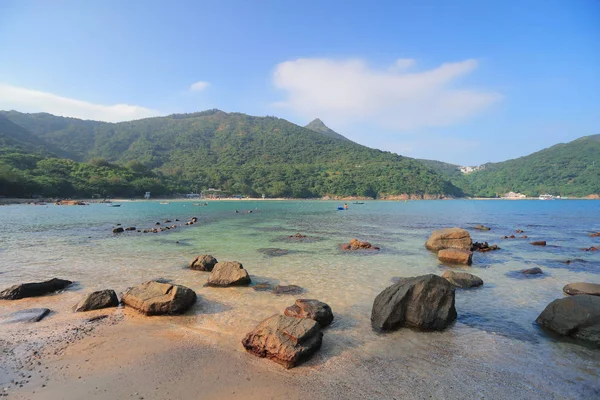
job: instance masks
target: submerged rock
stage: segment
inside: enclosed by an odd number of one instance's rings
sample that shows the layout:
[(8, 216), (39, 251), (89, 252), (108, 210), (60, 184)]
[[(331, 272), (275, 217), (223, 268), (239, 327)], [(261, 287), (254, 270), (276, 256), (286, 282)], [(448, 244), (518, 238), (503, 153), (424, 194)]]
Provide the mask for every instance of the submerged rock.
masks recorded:
[(121, 227), (116, 227), (118, 228), (114, 228), (112, 231), (112, 233), (120, 233), (124, 232), (124, 229)]
[(589, 248), (582, 248), (583, 251), (596, 251), (600, 250), (600, 247), (595, 247), (593, 246)]
[(543, 274), (543, 271), (538, 267), (533, 267), (535, 268), (525, 269), (521, 270), (520, 273), (523, 274), (528, 275), (532, 275)]
[(434, 231), (425, 244), (426, 248), (433, 251), (438, 251), (444, 249), (455, 249), (470, 250), (472, 245), (472, 240), (469, 233), (465, 230), (457, 227), (455, 228), (450, 228)]
[(471, 251), (486, 252), (498, 250), (500, 250), (500, 248), (496, 245), (495, 244), (490, 246), (487, 242), (480, 243), (478, 242), (474, 242), (471, 247)]
[(121, 301), (126, 305), (136, 309), (141, 312), (147, 315), (176, 314), (183, 313), (195, 303), (197, 297), (195, 292), (191, 289), (184, 286), (167, 283), (162, 283), (154, 281), (149, 281), (129, 289), (124, 294)]
[(344, 244), (341, 246), (342, 250), (380, 250), (380, 248), (376, 246), (372, 246), (371, 243), (364, 241), (360, 241), (354, 238), (350, 240), (349, 244)]
[(491, 228), (483, 225), (476, 225), (474, 228), (478, 230), (483, 230), (487, 231), (491, 230)]
[(247, 271), (244, 269), (242, 264), (236, 261), (229, 261), (225, 262), (220, 262), (215, 265), (207, 281), (206, 285), (211, 286), (223, 287), (230, 286), (248, 285), (252, 282)]
[(536, 323), (547, 329), (564, 336), (568, 336), (600, 344), (600, 297), (590, 295), (582, 294), (563, 298), (552, 301), (536, 319)]
[(191, 261), (189, 265), (190, 269), (202, 271), (208, 271), (208, 272), (212, 271), (214, 267), (218, 262), (216, 258), (211, 255), (207, 255), (203, 254), (196, 257)]
[(302, 287), (295, 285), (278, 285), (274, 288), (273, 293), (277, 295), (295, 295), (300, 294), (304, 292), (304, 290)]
[(259, 357), (265, 357), (274, 361), (282, 365), (286, 368), (292, 368), (305, 359), (309, 357), (321, 347), (323, 334), (320, 330), (319, 324), (315, 320), (278, 315), (273, 315), (262, 322), (251, 332), (246, 335), (242, 341), (244, 348), (249, 352)]
[(272, 291), (274, 290), (274, 286), (271, 284), (267, 282), (259, 282), (261, 283), (257, 283), (251, 287), (256, 291)]
[(462, 288), (468, 288), (481, 286), (484, 283), (482, 279), (476, 276), (469, 273), (461, 272), (457, 272), (448, 270), (441, 276), (455, 286)]
[(107, 290), (96, 291), (88, 294), (76, 305), (75, 310), (77, 312), (82, 312), (106, 308), (111, 307), (117, 307), (119, 303), (117, 296), (114, 290), (107, 289)]
[(48, 315), (51, 311), (47, 308), (32, 308), (18, 311), (8, 315), (0, 319), (0, 323), (6, 324), (11, 323), (29, 323), (38, 322)]
[(129, 227), (124, 230), (128, 231), (135, 231), (136, 229), (136, 227)]
[(329, 305), (320, 301), (312, 299), (297, 299), (295, 304), (285, 309), (284, 314), (291, 317), (300, 318), (308, 318), (317, 321), (322, 328), (330, 324), (334, 318), (332, 311)]
[(546, 246), (546, 241), (533, 241), (535, 242), (531, 242), (530, 244), (536, 246)]
[(375, 298), (372, 310), (371, 319), (372, 327), (377, 330), (395, 330), (401, 327), (410, 327), (423, 330), (443, 330), (456, 319), (457, 315), (455, 307), (455, 287), (445, 279), (433, 274), (420, 276), (403, 279), (383, 291)]
[(43, 295), (61, 290), (72, 284), (71, 281), (55, 278), (42, 282), (26, 283), (15, 285), (1, 292), (0, 293), (0, 299), (11, 300), (22, 299), (22, 298), (42, 296)]
[(270, 257), (275, 257), (282, 256), (286, 255), (290, 253), (290, 251), (286, 249), (276, 248), (262, 248), (258, 249), (258, 253), (259, 252)]
[(589, 295), (600, 296), (600, 284), (583, 282), (579, 282), (575, 283), (566, 284), (563, 288), (563, 292), (569, 295), (579, 295), (584, 294)]
[(453, 264), (472, 265), (472, 257), (473, 253), (467, 250), (451, 249), (443, 249), (438, 252), (438, 258), (440, 262)]

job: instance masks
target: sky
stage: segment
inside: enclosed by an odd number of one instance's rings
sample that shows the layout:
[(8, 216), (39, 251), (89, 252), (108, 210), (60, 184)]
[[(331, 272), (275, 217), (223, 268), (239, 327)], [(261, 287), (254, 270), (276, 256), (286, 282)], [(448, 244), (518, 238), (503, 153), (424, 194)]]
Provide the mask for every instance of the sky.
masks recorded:
[(59, 1), (0, 0), (0, 109), (37, 112), (113, 122), (217, 108), (229, 112), (276, 116), (304, 126), (317, 116), (332, 129), (361, 144), (411, 157), (433, 159), (461, 165), (476, 165), (519, 157), (561, 142), (600, 132), (600, 0), (444, 1), (280, 1), (254, 0), (176, 1)]

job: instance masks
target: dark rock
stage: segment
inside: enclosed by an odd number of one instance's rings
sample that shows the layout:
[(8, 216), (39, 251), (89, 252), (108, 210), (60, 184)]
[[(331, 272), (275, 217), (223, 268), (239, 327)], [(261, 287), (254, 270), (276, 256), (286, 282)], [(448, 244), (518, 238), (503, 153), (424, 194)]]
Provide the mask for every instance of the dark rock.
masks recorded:
[(595, 247), (593, 246), (589, 248), (582, 248), (583, 251), (596, 251), (600, 250), (600, 247)]
[(582, 294), (563, 298), (552, 301), (537, 318), (536, 322), (543, 327), (564, 336), (568, 336), (592, 342), (596, 344), (600, 344), (600, 297), (590, 295)]
[(164, 221), (164, 223), (171, 223), (172, 221), (167, 219), (167, 220)]
[(189, 267), (194, 270), (205, 271), (209, 272), (213, 270), (214, 266), (218, 263), (217, 259), (210, 255), (199, 255), (190, 262)]
[(538, 267), (533, 267), (535, 268), (525, 269), (521, 270), (520, 273), (527, 275), (532, 275), (543, 274), (543, 271)]
[(450, 228), (434, 231), (424, 246), (430, 250), (437, 251), (444, 249), (454, 249), (471, 250), (472, 240), (469, 234), (466, 230), (457, 227), (455, 228)]
[(0, 299), (11, 300), (21, 299), (23, 298), (40, 296), (61, 290), (72, 284), (71, 281), (55, 278), (44, 282), (26, 283), (13, 286), (0, 292)]
[(470, 265), (472, 264), (472, 257), (473, 253), (467, 250), (451, 249), (443, 249), (438, 252), (438, 259), (443, 263), (455, 264)]
[(309, 357), (321, 347), (323, 334), (320, 330), (319, 324), (315, 321), (308, 319), (300, 319), (287, 316), (278, 315), (274, 315), (262, 322), (251, 332), (246, 335), (242, 341), (244, 348), (249, 352), (259, 357), (265, 357), (274, 361), (282, 365), (286, 368), (292, 368), (300, 362)]
[(257, 283), (251, 287), (256, 291), (272, 291), (274, 290), (274, 286), (272, 284), (265, 282), (259, 282), (261, 283)]
[(242, 264), (236, 261), (229, 261), (225, 262), (220, 262), (215, 265), (207, 281), (206, 286), (213, 286), (222, 287), (231, 286), (248, 285), (252, 282), (247, 271), (244, 269)]
[(520, 234), (524, 233), (524, 231), (520, 229), (519, 229), (515, 231), (517, 232), (516, 233)]
[(322, 328), (332, 323), (334, 317), (331, 309), (329, 305), (320, 301), (312, 299), (297, 299), (295, 304), (285, 309), (284, 314), (291, 317), (300, 318), (308, 318), (317, 321)]
[(578, 282), (576, 283), (571, 283), (564, 286), (563, 292), (569, 295), (579, 295), (584, 294), (589, 295), (600, 296), (600, 284), (583, 282)]
[(300, 234), (301, 233), (297, 233), (294, 235), (290, 235), (289, 238), (302, 239), (307, 238), (308, 236)]
[(461, 272), (457, 272), (448, 270), (441, 276), (455, 286), (462, 288), (466, 288), (477, 287), (483, 285), (483, 280), (476, 276), (469, 273)]
[(46, 308), (35, 308), (31, 309), (27, 309), (18, 311), (1, 318), (0, 319), (0, 323), (6, 324), (11, 323), (28, 323), (37, 322), (41, 320), (49, 314), (50, 310)]
[(496, 245), (494, 245), (490, 246), (487, 241), (482, 243), (476, 242), (474, 242), (471, 247), (471, 251), (486, 252), (498, 250), (500, 250), (500, 248)]
[(433, 274), (406, 278), (387, 288), (376, 297), (372, 308), (371, 323), (375, 330), (395, 330), (401, 327), (410, 327), (425, 330), (442, 330), (452, 323), (457, 317), (455, 306), (455, 287), (445, 279)]
[(302, 287), (295, 285), (278, 285), (274, 288), (273, 293), (277, 295), (295, 295), (300, 294), (304, 292), (304, 290)]
[(129, 289), (123, 294), (122, 301), (125, 305), (132, 307), (147, 315), (176, 314), (183, 313), (195, 303), (197, 297), (194, 291), (184, 286), (167, 283), (162, 283), (154, 281), (150, 281)]
[(155, 225), (161, 225), (161, 223), (160, 222), (156, 222)]
[(198, 219), (197, 217), (193, 217), (189, 220), (193, 223), (195, 223), (199, 220)]
[(75, 312), (82, 312), (106, 308), (111, 307), (117, 307), (119, 303), (117, 296), (114, 290), (107, 289), (107, 290), (96, 291), (88, 294), (76, 305)]
[(128, 231), (135, 231), (136, 229), (136, 227), (129, 227), (124, 230)]
[(124, 232), (124, 229), (121, 227), (116, 227), (118, 228), (114, 228), (112, 231), (112, 233), (120, 233)]
[(533, 241), (535, 242), (531, 242), (530, 244), (536, 246), (546, 246), (546, 241)]

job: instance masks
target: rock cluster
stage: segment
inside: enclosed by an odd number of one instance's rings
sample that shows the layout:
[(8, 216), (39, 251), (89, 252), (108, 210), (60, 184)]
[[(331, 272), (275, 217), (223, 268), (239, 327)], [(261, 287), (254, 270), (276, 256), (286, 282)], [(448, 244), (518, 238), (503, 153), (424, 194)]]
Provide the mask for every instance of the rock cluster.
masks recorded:
[(501, 250), (499, 249), (501, 248), (496, 245), (495, 244), (490, 246), (487, 242), (479, 243), (481, 242), (474, 242), (471, 247), (471, 251), (486, 252), (497, 250)]
[(341, 249), (346, 251), (353, 250), (380, 250), (380, 248), (376, 246), (372, 246), (371, 243), (364, 241), (360, 241), (354, 238), (353, 237), (348, 244), (342, 244)]

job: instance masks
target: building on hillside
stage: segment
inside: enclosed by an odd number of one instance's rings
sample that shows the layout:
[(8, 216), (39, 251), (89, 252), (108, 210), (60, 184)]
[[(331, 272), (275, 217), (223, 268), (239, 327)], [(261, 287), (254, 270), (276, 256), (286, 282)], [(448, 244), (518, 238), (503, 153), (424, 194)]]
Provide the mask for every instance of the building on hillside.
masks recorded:
[(200, 194), (196, 193), (188, 193), (190, 194), (185, 194), (184, 197), (187, 198), (200, 198), (201, 196)]
[(467, 174), (483, 169), (482, 166), (461, 166), (459, 169), (462, 173)]
[(507, 193), (506, 193), (500, 197), (507, 199), (525, 199), (526, 197), (526, 195), (520, 193), (516, 193), (511, 191)]
[(144, 196), (144, 197), (146, 200), (150, 199), (151, 195), (151, 192), (146, 192)]

